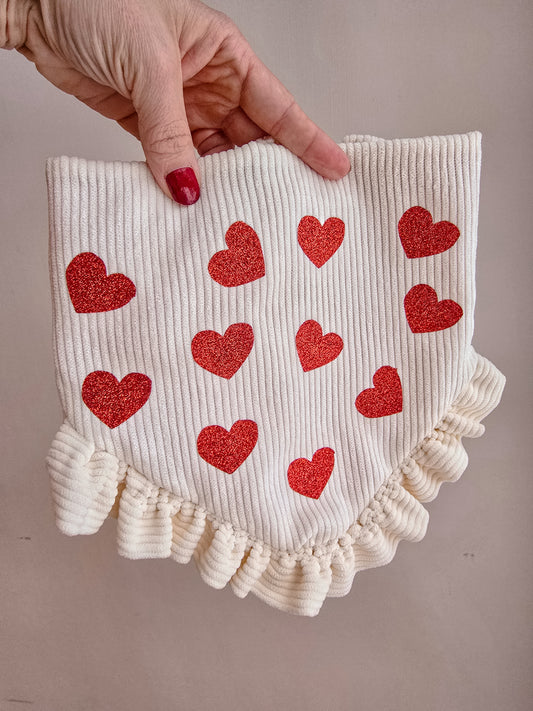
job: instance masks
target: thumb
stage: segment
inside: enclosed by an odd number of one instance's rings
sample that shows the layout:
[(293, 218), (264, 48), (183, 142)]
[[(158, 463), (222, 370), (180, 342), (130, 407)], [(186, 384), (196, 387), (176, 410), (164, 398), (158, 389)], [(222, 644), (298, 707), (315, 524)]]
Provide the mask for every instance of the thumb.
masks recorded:
[(197, 201), (200, 194), (198, 177), (199, 169), (185, 108), (180, 63), (175, 61), (156, 62), (137, 79), (132, 99), (138, 118), (139, 135), (148, 165), (156, 181), (165, 194), (180, 204), (189, 205)]

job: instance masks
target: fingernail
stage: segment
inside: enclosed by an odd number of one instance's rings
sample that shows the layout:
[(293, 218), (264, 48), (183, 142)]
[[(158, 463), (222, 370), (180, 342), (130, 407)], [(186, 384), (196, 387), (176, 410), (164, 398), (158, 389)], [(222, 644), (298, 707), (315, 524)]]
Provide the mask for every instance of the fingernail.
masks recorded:
[(174, 170), (166, 176), (166, 181), (172, 196), (175, 201), (184, 205), (190, 205), (194, 203), (198, 200), (200, 193), (200, 188), (194, 170), (190, 167), (185, 167)]

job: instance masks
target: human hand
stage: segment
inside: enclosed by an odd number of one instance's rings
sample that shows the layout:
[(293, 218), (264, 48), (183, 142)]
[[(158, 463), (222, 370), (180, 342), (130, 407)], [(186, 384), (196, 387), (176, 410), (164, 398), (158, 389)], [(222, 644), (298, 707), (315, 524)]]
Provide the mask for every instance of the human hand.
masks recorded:
[(199, 167), (194, 147), (202, 156), (239, 146), (268, 134), (329, 180), (343, 177), (350, 169), (349, 160), (339, 146), (308, 118), (290, 93), (259, 59), (235, 24), (224, 14), (210, 8), (198, 0), (28, 0), (0, 0), (0, 46), (14, 47), (35, 64), (38, 71), (61, 90), (73, 95), (106, 117), (112, 118), (141, 141), (149, 168), (162, 190), (179, 203), (190, 204), (199, 198)]

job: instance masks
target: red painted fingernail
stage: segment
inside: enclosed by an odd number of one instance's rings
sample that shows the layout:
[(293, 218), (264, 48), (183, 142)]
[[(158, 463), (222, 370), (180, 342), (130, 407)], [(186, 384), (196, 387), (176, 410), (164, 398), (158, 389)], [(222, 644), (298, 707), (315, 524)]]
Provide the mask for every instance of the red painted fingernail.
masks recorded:
[(198, 200), (200, 193), (200, 188), (195, 174), (191, 166), (174, 170), (166, 176), (166, 181), (172, 196), (175, 201), (184, 205), (190, 205), (194, 203)]

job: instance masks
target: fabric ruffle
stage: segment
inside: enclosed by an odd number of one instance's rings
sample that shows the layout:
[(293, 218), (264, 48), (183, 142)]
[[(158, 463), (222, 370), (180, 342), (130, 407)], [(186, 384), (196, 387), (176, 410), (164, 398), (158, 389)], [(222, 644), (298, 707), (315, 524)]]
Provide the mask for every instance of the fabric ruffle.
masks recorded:
[(422, 504), (435, 498), (442, 483), (456, 481), (466, 469), (467, 455), (460, 438), (481, 436), (485, 428), (480, 422), (499, 402), (505, 381), (504, 376), (485, 358), (476, 354), (476, 367), (469, 383), (444, 417), (388, 478), (359, 517), (341, 538), (322, 546), (306, 547), (294, 552), (275, 550), (226, 522), (215, 520), (211, 514), (196, 504), (182, 499), (151, 483), (139, 472), (109, 453), (97, 450), (65, 421), (52, 443), (47, 459), (58, 528), (67, 535), (92, 534), (98, 531), (108, 515), (116, 515), (118, 553), (132, 559), (169, 557), (180, 563), (187, 563), (193, 558), (204, 581), (214, 588), (222, 588), (229, 583), (237, 596), (244, 597), (251, 592), (268, 604), (282, 611), (309, 616), (317, 615), (326, 597), (339, 597), (348, 594), (357, 571), (386, 564), (392, 560), (400, 540), (419, 541), (425, 534), (429, 515)]

